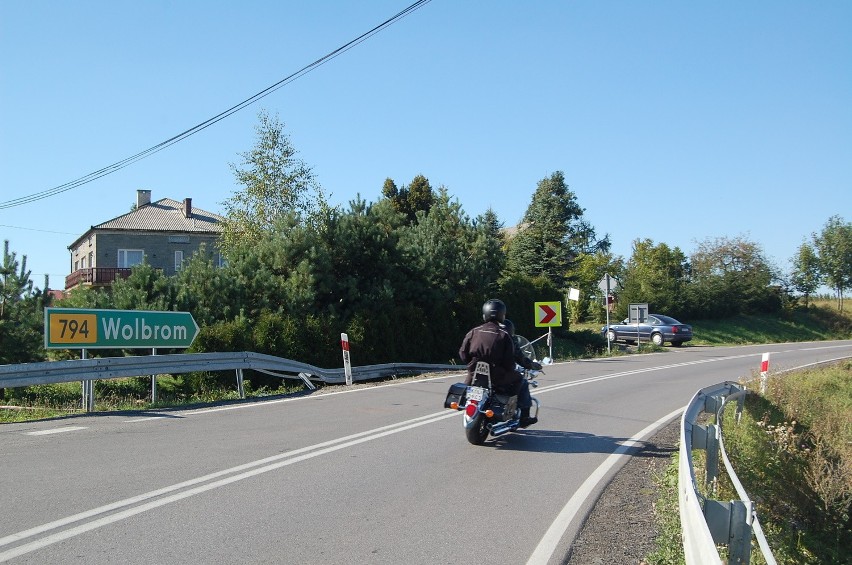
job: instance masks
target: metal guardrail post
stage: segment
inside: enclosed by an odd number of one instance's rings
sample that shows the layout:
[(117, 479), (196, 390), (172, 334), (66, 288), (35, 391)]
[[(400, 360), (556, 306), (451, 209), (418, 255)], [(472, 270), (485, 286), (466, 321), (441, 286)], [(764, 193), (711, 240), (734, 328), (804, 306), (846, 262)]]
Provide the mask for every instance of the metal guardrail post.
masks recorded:
[(719, 474), (719, 435), (720, 431), (718, 425), (707, 425), (706, 465), (706, 483), (709, 488), (712, 484), (715, 488), (715, 484)]
[(728, 563), (747, 565), (750, 563), (752, 530), (752, 521), (754, 517), (753, 504), (751, 501), (735, 500), (731, 502), (731, 528), (728, 542), (729, 554)]
[(735, 500), (728, 502), (706, 499), (704, 503), (704, 515), (714, 543), (727, 545), (729, 553), (727, 563), (746, 565), (750, 563), (752, 527), (752, 503), (748, 501)]
[(236, 368), (237, 386), (238, 392), (240, 400), (245, 398), (244, 380), (243, 368)]
[(706, 451), (706, 466), (705, 483), (709, 486), (718, 478), (719, 462), (719, 442), (718, 437), (719, 431), (718, 426), (711, 424), (706, 426), (693, 424), (691, 432), (692, 449), (701, 449)]

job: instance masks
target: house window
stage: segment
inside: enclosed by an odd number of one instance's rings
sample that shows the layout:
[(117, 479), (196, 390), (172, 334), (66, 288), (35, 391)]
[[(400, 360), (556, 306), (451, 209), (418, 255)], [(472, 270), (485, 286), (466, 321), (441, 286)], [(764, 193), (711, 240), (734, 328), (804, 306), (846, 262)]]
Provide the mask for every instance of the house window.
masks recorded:
[(144, 258), (144, 250), (118, 249), (118, 268), (129, 268), (135, 265), (143, 263)]
[(87, 258), (85, 257), (84, 256), (81, 260), (81, 267), (82, 269), (86, 269), (87, 267)]
[(174, 252), (174, 260), (175, 270), (176, 272), (181, 270), (182, 265), (183, 261), (183, 251), (178, 250)]

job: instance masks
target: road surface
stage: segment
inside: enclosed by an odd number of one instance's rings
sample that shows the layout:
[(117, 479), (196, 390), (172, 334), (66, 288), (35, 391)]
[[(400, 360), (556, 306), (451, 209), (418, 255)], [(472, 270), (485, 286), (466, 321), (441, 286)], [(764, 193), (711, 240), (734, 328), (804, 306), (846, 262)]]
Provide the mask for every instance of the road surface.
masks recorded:
[(309, 395), (188, 410), (93, 415), (0, 426), (0, 563), (333, 563), (418, 564), (491, 562), (496, 564), (557, 563), (564, 559), (596, 497), (637, 445), (675, 418), (700, 387), (757, 375), (763, 352), (771, 352), (771, 371), (852, 355), (852, 341), (757, 346), (667, 348), (663, 353), (561, 363), (547, 367), (533, 393), (543, 403), (538, 425), (476, 447), (465, 441), (459, 412), (442, 409), (445, 392), (459, 376), (402, 380), (376, 386), (334, 387)]

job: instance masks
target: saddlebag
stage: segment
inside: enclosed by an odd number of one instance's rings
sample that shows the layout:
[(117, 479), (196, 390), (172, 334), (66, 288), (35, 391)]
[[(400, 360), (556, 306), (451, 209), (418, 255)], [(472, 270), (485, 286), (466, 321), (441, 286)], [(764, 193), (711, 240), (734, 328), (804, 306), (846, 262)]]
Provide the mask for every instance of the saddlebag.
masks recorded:
[(457, 402), (459, 406), (464, 406), (464, 397), (468, 386), (464, 383), (455, 383), (451, 385), (445, 400), (444, 407), (449, 409), (452, 402)]

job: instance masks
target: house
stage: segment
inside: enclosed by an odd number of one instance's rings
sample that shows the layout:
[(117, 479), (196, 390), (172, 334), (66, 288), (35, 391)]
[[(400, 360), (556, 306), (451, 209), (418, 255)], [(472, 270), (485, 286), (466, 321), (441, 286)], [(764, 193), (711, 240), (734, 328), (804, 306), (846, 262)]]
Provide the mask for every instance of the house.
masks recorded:
[(79, 285), (108, 286), (118, 278), (126, 278), (130, 273), (132, 267), (146, 260), (152, 266), (163, 271), (167, 275), (174, 275), (189, 258), (204, 244), (207, 254), (219, 265), (222, 261), (216, 244), (222, 231), (224, 218), (216, 214), (192, 207), (191, 197), (180, 202), (166, 198), (151, 203), (151, 190), (137, 190), (137, 200), (135, 210), (94, 226), (68, 246), (71, 256), (71, 274), (66, 277), (65, 288), (69, 289)]

